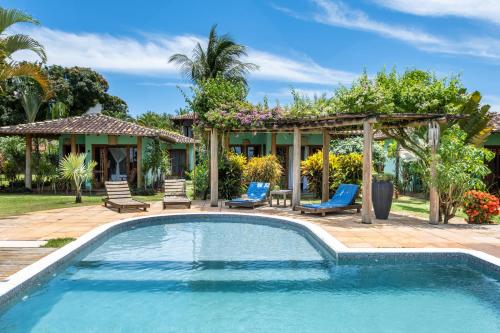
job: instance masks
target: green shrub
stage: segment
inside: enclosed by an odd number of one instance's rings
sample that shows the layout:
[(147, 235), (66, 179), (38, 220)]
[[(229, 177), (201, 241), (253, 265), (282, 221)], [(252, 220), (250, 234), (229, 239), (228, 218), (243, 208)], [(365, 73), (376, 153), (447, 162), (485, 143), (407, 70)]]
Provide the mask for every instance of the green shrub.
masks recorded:
[[(362, 156), (357, 153), (352, 153), (345, 155), (335, 155), (330, 152), (329, 155), (329, 175), (330, 193), (333, 193), (341, 183), (359, 184), (361, 183), (362, 171)], [(321, 196), (323, 161), (323, 154), (321, 150), (316, 153), (309, 156), (306, 160), (301, 162), (302, 175), (307, 178), (309, 189), (318, 196)]]
[(207, 196), (209, 188), (209, 177), (208, 173), (209, 169), (208, 164), (208, 160), (205, 156), (205, 158), (201, 159), (192, 171), (188, 173), (190, 178), (193, 182), (193, 189), (194, 187), (193, 195), (195, 199), (201, 199), (205, 200)]
[(241, 155), (230, 152), (221, 154), (219, 161), (218, 169), (219, 187), (219, 194), (222, 199), (232, 199), (241, 195), (244, 189), (243, 174), (246, 162), (246, 156)]
[[(337, 139), (332, 141), (330, 147), (330, 151), (336, 155), (346, 155), (351, 153), (355, 153), (362, 154), (363, 150), (363, 137), (359, 136), (355, 137), (351, 137), (343, 139)], [(380, 172), (384, 169), (384, 167), (387, 157), (387, 153), (382, 143), (378, 142), (374, 142), (372, 152), (373, 150), (373, 162), (376, 169)]]
[(264, 182), (270, 183), (270, 188), (274, 188), (274, 186), (278, 184), (281, 178), (283, 172), (282, 167), (277, 157), (273, 155), (269, 155), (265, 156), (259, 157), (254, 157), (249, 160), (245, 168), (244, 173), (244, 179), (247, 184), (253, 181)]

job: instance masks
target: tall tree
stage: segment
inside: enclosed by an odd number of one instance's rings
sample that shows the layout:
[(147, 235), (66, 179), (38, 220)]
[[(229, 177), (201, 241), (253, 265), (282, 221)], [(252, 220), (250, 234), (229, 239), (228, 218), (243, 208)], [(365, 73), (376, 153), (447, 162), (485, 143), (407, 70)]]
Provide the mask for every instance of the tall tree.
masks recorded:
[(36, 64), (26, 63), (25, 62), (19, 63), (12, 59), (12, 55), (19, 51), (31, 51), (38, 55), (41, 61), (45, 62), (47, 58), (43, 46), (37, 41), (28, 35), (22, 34), (15, 34), (7, 35), (6, 30), (16, 24), (21, 23), (28, 23), (38, 25), (38, 21), (29, 15), (16, 9), (6, 9), (0, 7), (0, 92), (5, 94), (5, 85), (9, 79), (17, 77), (28, 77), (36, 81), (44, 91), (48, 91), (49, 87), (45, 76), (42, 72), (40, 66)]
[(217, 34), (216, 25), (212, 25), (205, 50), (199, 42), (193, 50), (191, 58), (184, 54), (174, 54), (168, 60), (179, 65), (182, 73), (189, 79), (196, 83), (201, 81), (219, 76), (231, 81), (240, 81), (246, 84), (246, 76), (250, 71), (258, 69), (258, 66), (252, 63), (247, 63), (240, 60), (240, 58), (247, 55), (245, 46), (237, 43), (227, 34), (220, 36)]

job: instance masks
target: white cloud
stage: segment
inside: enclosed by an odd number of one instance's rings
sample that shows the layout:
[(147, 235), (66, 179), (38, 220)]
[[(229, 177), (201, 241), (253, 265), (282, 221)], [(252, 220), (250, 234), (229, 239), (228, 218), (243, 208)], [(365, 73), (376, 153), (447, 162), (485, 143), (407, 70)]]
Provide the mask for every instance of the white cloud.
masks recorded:
[[(465, 55), (500, 60), (500, 40), (490, 37), (483, 37), (476, 34), (470, 37), (466, 36), (460, 39), (454, 40), (426, 32), (419, 29), (376, 21), (368, 16), (365, 12), (351, 8), (342, 2), (333, 0), (313, 0), (320, 10), (307, 18), (323, 24), (357, 30), (365, 31), (377, 34), (387, 38), (395, 39), (412, 45), (422, 50), (432, 52), (448, 54)], [(306, 19), (304, 15), (299, 16), (291, 14), (291, 10), (284, 8), (274, 8), (294, 17)], [(413, 1), (416, 7), (421, 2)]]
[(411, 29), (406, 27), (390, 25), (375, 21), (369, 18), (367, 14), (361, 11), (352, 9), (341, 2), (337, 2), (325, 0), (315, 0), (315, 2), (323, 11), (314, 15), (314, 19), (319, 22), (326, 24), (349, 28), (351, 28), (373, 32), (384, 36), (415, 43), (430, 43), (434, 44), (442, 42), (441, 39), (416, 29)]
[(496, 0), (420, 0), (416, 1), (400, 0), (373, 0), (377, 3), (385, 7), (398, 11), (421, 16), (454, 16), (487, 21), (497, 24), (500, 24), (500, 1)]
[[(104, 71), (130, 74), (179, 76), (179, 69), (174, 63), (168, 63), (168, 58), (175, 53), (191, 54), (193, 48), (197, 42), (205, 43), (202, 37), (190, 35), (173, 36), (154, 34), (144, 34), (140, 40), (135, 38), (93, 33), (74, 33), (51, 29), (42, 27), (20, 30), (29, 34), (45, 46), (48, 56), (49, 64), (56, 64), (66, 66), (82, 66)], [(264, 80), (297, 82), (302, 83), (327, 84), (350, 83), (357, 75), (349, 72), (323, 67), (307, 57), (300, 59), (293, 59), (267, 52), (250, 48), (248, 52), (248, 59), (244, 60), (259, 65), (260, 70), (252, 73), (251, 77)], [(16, 56), (21, 59), (36, 59), (32, 54), (24, 53)]]

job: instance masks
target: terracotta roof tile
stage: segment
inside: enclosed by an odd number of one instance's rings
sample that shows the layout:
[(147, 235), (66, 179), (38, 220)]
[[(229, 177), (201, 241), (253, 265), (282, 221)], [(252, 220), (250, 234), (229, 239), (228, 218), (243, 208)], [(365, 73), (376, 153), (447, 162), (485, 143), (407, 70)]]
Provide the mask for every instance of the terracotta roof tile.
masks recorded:
[(490, 124), (491, 124), (493, 128), (492, 132), (500, 132), (500, 114), (496, 114), (496, 112), (492, 117)]
[(187, 113), (179, 115), (174, 115), (170, 117), (173, 120), (193, 120), (195, 118), (194, 113)]
[(91, 114), (87, 115), (30, 123), (0, 127), (0, 135), (24, 135), (28, 134), (41, 136), (46, 135), (74, 134), (91, 135), (121, 135), (151, 137), (157, 137), (163, 140), (176, 143), (193, 143), (194, 140), (179, 134), (150, 128), (101, 114)]

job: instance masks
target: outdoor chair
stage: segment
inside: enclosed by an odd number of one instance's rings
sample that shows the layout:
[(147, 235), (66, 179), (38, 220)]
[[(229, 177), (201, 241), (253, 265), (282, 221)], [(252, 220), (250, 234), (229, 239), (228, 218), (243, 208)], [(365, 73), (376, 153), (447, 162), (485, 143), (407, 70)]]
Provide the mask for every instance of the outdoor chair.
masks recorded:
[(361, 208), (361, 204), (356, 204), (355, 201), (357, 195), (359, 191), (359, 185), (351, 184), (341, 184), (338, 188), (335, 193), (330, 200), (319, 204), (308, 204), (300, 205), (296, 206), (295, 210), (299, 210), (301, 214), (307, 213), (320, 214), (323, 216), (330, 212), (335, 212), (352, 209), (356, 209), (359, 214)]
[(270, 183), (256, 182), (251, 182), (248, 187), (246, 197), (235, 199), (225, 202), (225, 205), (230, 207), (237, 207), (254, 208), (259, 205), (265, 204), (269, 200), (268, 195), (270, 187)]
[(123, 209), (132, 208), (139, 209), (143, 209), (145, 212), (150, 206), (150, 204), (144, 203), (136, 200), (132, 198), (128, 183), (127, 181), (106, 181), (105, 185), (107, 197), (103, 199), (105, 207), (109, 206), (117, 209), (120, 214)]
[(181, 205), (182, 206), (187, 206), (187, 208), (191, 208), (191, 200), (187, 198), (186, 191), (186, 181), (183, 179), (174, 179), (170, 180), (164, 180), (164, 188), (163, 209), (165, 209), (169, 206), (173, 206), (173, 205), (177, 206)]

